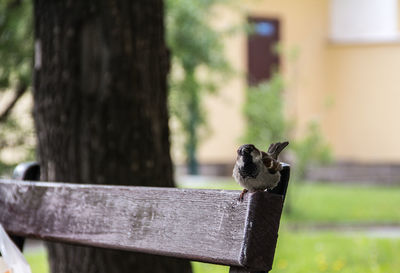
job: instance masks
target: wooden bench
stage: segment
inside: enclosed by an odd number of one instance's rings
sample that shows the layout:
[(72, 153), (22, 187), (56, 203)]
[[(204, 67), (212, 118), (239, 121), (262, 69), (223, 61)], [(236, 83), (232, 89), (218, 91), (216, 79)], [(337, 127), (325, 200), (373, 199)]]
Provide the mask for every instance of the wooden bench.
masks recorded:
[(269, 271), (272, 266), (277, 240), (280, 219), (289, 179), (290, 167), (285, 164), (280, 182), (276, 188), (269, 192), (259, 192), (246, 194), (243, 202), (238, 201), (240, 191), (184, 189), (124, 186), (89, 185), (62, 183), (39, 182), (39, 166), (34, 163), (25, 163), (18, 166), (14, 173), (14, 180), (0, 180), (0, 221), (22, 250), (23, 238), (28, 237), (46, 240), (97, 247), (117, 249), (161, 255), (231, 266), (230, 272)]

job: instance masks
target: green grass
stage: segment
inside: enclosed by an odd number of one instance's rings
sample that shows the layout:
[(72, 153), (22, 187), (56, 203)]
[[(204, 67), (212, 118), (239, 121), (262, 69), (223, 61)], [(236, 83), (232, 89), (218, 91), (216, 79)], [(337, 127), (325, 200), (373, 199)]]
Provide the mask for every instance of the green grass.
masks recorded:
[(32, 273), (48, 273), (49, 269), (47, 259), (47, 254), (45, 250), (40, 250), (38, 251), (30, 251), (26, 253), (24, 253), (27, 260), (27, 261), (31, 267)]
[[(318, 233), (300, 232), (292, 233), (284, 230), (280, 232), (272, 273), (299, 273), (322, 272), (363, 273), (384, 273), (399, 272), (400, 264), (400, 239), (388, 239), (368, 238), (362, 235), (345, 235), (337, 233)], [(46, 262), (45, 252), (41, 251), (37, 253), (30, 252), (26, 255), (28, 260), (32, 267), (32, 273), (48, 273)], [(194, 262), (193, 265), (194, 273), (228, 273), (228, 267)]]
[(301, 185), (295, 185), (289, 189), (289, 203), (291, 210), (291, 214), (285, 214), (285, 218), (290, 221), (313, 222), (338, 223), (400, 223), (400, 187), (363, 186), (357, 185), (312, 184), (305, 184)]
[[(299, 273), (322, 272), (361, 273), (390, 273), (399, 272), (400, 264), (400, 240), (368, 238), (363, 236), (357, 236), (353, 237), (341, 235), (337, 233), (295, 233), (281, 232), (279, 239), (273, 267), (272, 273)], [(228, 273), (228, 267), (209, 265), (211, 264), (194, 263), (194, 273)]]
[(386, 239), (370, 238), (360, 235), (353, 236), (330, 232), (324, 233), (315, 233), (301, 232), (297, 233), (281, 232), (274, 262), (274, 270), (271, 272), (296, 272), (300, 273), (317, 272), (341, 272), (345, 273), (356, 272), (397, 272), (400, 267), (400, 239)]

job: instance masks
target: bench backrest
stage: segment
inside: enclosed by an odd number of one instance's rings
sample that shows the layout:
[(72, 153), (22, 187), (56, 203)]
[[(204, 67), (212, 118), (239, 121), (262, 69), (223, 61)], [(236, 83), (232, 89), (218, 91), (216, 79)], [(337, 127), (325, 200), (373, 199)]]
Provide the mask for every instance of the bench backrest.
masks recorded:
[[(246, 268), (250, 271), (267, 270), (271, 269), (276, 245), (280, 219), (289, 176), (289, 166), (285, 166), (280, 184), (273, 192), (259, 192), (247, 194), (243, 202), (238, 201), (239, 191), (181, 189), (169, 188), (92, 185), (11, 180), (0, 180), (0, 221), (8, 232), (13, 235), (91, 246), (127, 250), (169, 256)], [(17, 176), (24, 179), (37, 176), (32, 169), (38, 166), (31, 163), (30, 167), (25, 166), (23, 171), (17, 172)]]

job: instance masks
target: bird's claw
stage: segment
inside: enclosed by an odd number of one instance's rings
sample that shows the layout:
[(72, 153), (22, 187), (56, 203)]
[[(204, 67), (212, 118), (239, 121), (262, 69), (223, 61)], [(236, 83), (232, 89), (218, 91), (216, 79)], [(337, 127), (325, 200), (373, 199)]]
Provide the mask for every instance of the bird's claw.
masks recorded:
[(243, 202), (244, 196), (246, 192), (247, 194), (248, 190), (247, 189), (243, 189), (243, 190), (240, 195), (239, 197), (239, 201), (242, 202)]

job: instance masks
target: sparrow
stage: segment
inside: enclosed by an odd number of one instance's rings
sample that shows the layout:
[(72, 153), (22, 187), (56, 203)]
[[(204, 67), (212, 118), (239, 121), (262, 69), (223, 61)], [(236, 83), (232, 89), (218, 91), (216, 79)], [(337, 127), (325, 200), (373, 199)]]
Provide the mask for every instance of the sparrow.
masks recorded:
[(272, 189), (277, 185), (280, 180), (280, 172), (283, 168), (281, 162), (278, 161), (278, 156), (289, 143), (286, 141), (284, 142), (278, 142), (270, 145), (267, 152), (260, 151), (252, 144), (245, 144), (239, 147), (237, 151), (237, 159), (233, 171), (233, 178), (244, 188), (239, 198), (239, 202), (243, 200), (244, 194), (248, 192), (263, 191), (267, 189)]

